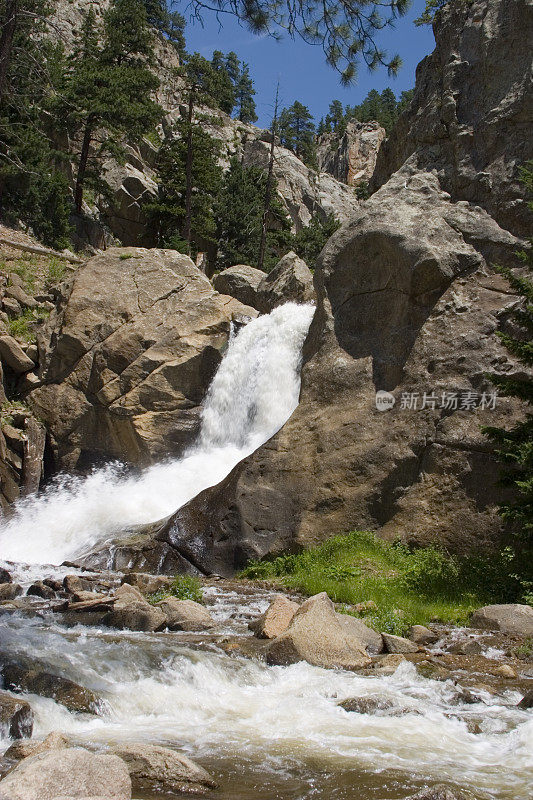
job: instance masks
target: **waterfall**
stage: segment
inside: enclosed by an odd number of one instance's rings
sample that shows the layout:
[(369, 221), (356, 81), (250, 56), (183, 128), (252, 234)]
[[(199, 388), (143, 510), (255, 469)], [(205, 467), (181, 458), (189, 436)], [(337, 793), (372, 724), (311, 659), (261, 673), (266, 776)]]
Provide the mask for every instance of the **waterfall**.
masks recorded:
[(167, 461), (150, 467), (137, 476), (125, 476), (120, 464), (112, 464), (83, 478), (62, 477), (57, 480), (41, 495), (23, 500), (16, 505), (14, 514), (0, 529), (0, 559), (35, 564), (58, 564), (90, 550), (128, 527), (153, 522), (168, 516), (203, 490), (223, 479), (237, 463), (274, 435), (297, 407), (300, 386), (299, 367), (302, 347), (314, 310), (312, 306), (288, 303), (252, 321), (231, 338), (227, 352), (207, 394), (202, 414), (202, 427), (197, 443), (180, 459)]

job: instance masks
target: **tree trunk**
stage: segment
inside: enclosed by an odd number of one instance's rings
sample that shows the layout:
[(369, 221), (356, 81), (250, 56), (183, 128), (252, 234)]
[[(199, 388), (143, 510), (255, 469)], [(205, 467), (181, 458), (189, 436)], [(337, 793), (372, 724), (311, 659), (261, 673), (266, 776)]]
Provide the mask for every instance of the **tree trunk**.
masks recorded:
[(184, 237), (188, 244), (189, 254), (190, 256), (191, 246), (192, 208), (192, 176), (193, 154), (193, 132), (192, 125), (194, 106), (194, 90), (192, 88), (189, 96), (188, 119), (187, 142), (186, 169), (186, 182), (185, 213)]
[(92, 138), (92, 126), (91, 122), (87, 121), (84, 132), (77, 175), (74, 198), (75, 202), (75, 209), (78, 214), (82, 213), (83, 193), (84, 183), (88, 160), (90, 146)]
[(16, 29), (18, 16), (18, 0), (6, 0), (4, 18), (1, 23), (2, 29), (0, 40), (0, 99), (3, 95), (6, 87), (7, 76), (10, 64), (13, 41)]
[(260, 244), (258, 259), (258, 268), (263, 269), (265, 259), (267, 234), (268, 218), (272, 197), (273, 179), (274, 154), (275, 142), (277, 130), (278, 102), (279, 96), (279, 83), (276, 90), (275, 106), (274, 115), (271, 129), (272, 137), (270, 151), (268, 171), (262, 220), (262, 226)]

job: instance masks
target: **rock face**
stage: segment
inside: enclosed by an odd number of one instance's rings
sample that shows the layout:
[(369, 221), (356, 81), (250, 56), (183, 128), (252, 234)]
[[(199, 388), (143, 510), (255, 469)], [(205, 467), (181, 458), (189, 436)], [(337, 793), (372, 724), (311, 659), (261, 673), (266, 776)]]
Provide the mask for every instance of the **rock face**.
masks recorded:
[(16, 739), (26, 738), (31, 737), (33, 729), (33, 713), (29, 704), (22, 700), (13, 697), (6, 692), (0, 690), (0, 722), (1, 736)]
[(341, 668), (351, 670), (368, 666), (371, 662), (366, 653), (356, 640), (346, 634), (335, 613), (333, 604), (324, 592), (308, 599), (299, 607), (286, 631), (272, 641), (267, 651), (267, 663), (275, 665), (288, 665), (303, 661), (325, 668)]
[(133, 789), (138, 790), (153, 791), (169, 793), (185, 793), (200, 794), (204, 793), (209, 789), (215, 788), (216, 784), (207, 772), (186, 757), (169, 748), (150, 745), (144, 744), (128, 744), (117, 746), (110, 751), (124, 761), (130, 773)]
[(485, 208), (503, 228), (522, 235), (530, 235), (531, 223), (524, 197), (525, 189), (518, 184), (518, 167), (533, 156), (533, 141), (531, 135), (532, 88), (530, 67), (533, 30), (533, 7), (528, 0), (475, 0), (471, 3), (450, 3), (437, 15), (434, 25), (436, 44), (435, 51), (418, 65), (414, 100), (379, 152), (372, 184), (380, 187), (413, 153), (419, 170), (434, 169), (444, 190), (450, 193), (452, 199), (473, 202)]
[(213, 285), (216, 290), (222, 294), (228, 295), (247, 305), (257, 308), (257, 289), (265, 277), (265, 273), (263, 271), (247, 265), (238, 265), (227, 268), (213, 277)]
[(232, 319), (238, 315), (248, 318), (256, 312), (233, 299), (215, 292), (208, 280), (188, 258), (174, 251), (113, 248), (93, 258), (77, 272), (68, 300), (52, 318), (48, 337), (40, 341), (42, 386), (31, 393), (32, 407), (49, 428), (58, 466), (74, 467), (89, 464), (103, 457), (117, 457), (137, 463), (149, 463), (153, 458), (179, 453), (194, 437), (199, 423), (199, 405), (221, 358), (221, 351), (227, 343)]
[(268, 313), (278, 306), (289, 301), (305, 303), (315, 301), (315, 294), (313, 284), (313, 275), (304, 261), (290, 250), (263, 279), (257, 288), (257, 308), (263, 313)]
[(524, 636), (533, 636), (533, 609), (531, 606), (519, 604), (502, 604), (486, 606), (477, 610), (473, 615), (470, 623), (471, 627), (485, 630), (500, 631), (504, 633), (517, 634)]
[[(527, 211), (515, 179), (506, 182), (505, 175), (516, 175), (517, 154), (522, 161), (533, 138), (525, 134), (528, 21), (533, 7), (522, 0), (507, 3), (485, 0), (461, 5), (460, 18), (451, 6), (442, 15), (449, 21), (437, 28), (437, 52), (418, 72), (416, 96), (421, 111), (411, 123), (417, 150), (410, 155), (408, 146), (391, 168), (398, 169), (330, 239), (319, 258), (314, 275), (317, 309), (305, 347), (300, 405), (280, 432), (239, 466), (225, 510), (217, 506), (217, 516), (244, 550), (258, 555), (316, 543), (332, 534), (370, 528), (415, 544), (439, 543), (455, 551), (466, 551), (498, 540), (503, 526), (494, 506), (505, 497), (497, 482), (500, 470), (480, 429), (482, 425), (510, 425), (523, 411), (510, 399), (494, 396), (487, 372), (518, 376), (523, 370), (501, 345), (494, 332), (507, 329), (507, 309), (516, 301), (505, 281), (490, 268), (491, 263), (515, 264), (516, 237), (505, 227), (511, 206), (519, 216)], [(494, 161), (494, 191), (484, 205), (496, 218), (475, 203), (483, 200), (462, 181), (450, 186), (446, 176), (460, 169), (447, 146), (424, 147), (421, 139), (436, 86), (441, 87), (456, 68), (454, 46), (469, 46), (464, 93), (458, 78), (453, 107), (481, 114), (476, 122), (476, 147), (501, 153), (498, 169)], [(507, 96), (503, 86), (516, 86), (516, 103), (499, 105)], [(471, 95), (478, 81), (483, 95), (481, 107)], [(503, 51), (515, 43), (508, 72)], [(456, 126), (457, 135), (471, 143), (471, 133)], [(408, 135), (397, 128), (398, 147)], [(378, 390), (392, 393), (381, 397), (380, 410), (376, 403)], [(498, 68), (487, 68), (492, 61), (499, 52)]]
[(0, 800), (55, 800), (55, 798), (71, 796), (81, 798), (106, 797), (115, 800), (131, 800), (131, 781), (127, 766), (123, 760), (113, 755), (97, 755), (79, 748), (69, 748), (44, 752), (25, 759), (0, 782)]
[(374, 172), (379, 150), (386, 136), (386, 131), (376, 122), (363, 123), (352, 121), (347, 124), (346, 130), (340, 139), (335, 133), (328, 133), (320, 137), (317, 147), (317, 159), (320, 171), (329, 173), (339, 181), (350, 186), (356, 187), (370, 180)]

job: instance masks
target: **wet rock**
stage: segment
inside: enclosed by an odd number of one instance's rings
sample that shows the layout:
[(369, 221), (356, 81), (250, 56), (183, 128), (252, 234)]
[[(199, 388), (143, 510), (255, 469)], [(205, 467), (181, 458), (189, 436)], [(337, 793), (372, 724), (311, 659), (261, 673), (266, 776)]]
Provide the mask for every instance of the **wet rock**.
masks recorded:
[(471, 705), (480, 702), (480, 698), (475, 694), (469, 690), (465, 688), (457, 686), (458, 691), (454, 698), (452, 702), (454, 703)]
[(38, 669), (27, 668), (13, 664), (9, 664), (1, 668), (5, 687), (16, 692), (29, 692), (53, 699), (70, 710), (78, 712), (97, 713), (100, 702), (98, 696), (91, 691), (66, 678)]
[(402, 637), (386, 633), (382, 633), (382, 635), (386, 651), (393, 654), (402, 653), (411, 653), (418, 652), (418, 645), (411, 641)]
[(391, 709), (395, 706), (390, 700), (380, 697), (359, 697), (355, 698), (350, 698), (341, 702), (338, 705), (348, 712), (353, 712), (361, 714), (373, 714), (378, 711), (386, 711)]
[(172, 582), (172, 578), (162, 575), (156, 575), (145, 573), (133, 572), (125, 576), (123, 580), (123, 584), (128, 584), (138, 588), (142, 595), (147, 595), (155, 593), (170, 586)]
[(482, 653), (483, 649), (482, 645), (477, 640), (468, 640), (466, 641), (460, 641), (451, 645), (447, 648), (447, 652), (459, 655), (474, 655)]
[(95, 754), (80, 748), (65, 748), (37, 754), (25, 759), (0, 782), (0, 800), (55, 800), (60, 797), (91, 798), (101, 797), (116, 800), (131, 800), (131, 781), (128, 769), (124, 761), (116, 756)]
[(0, 356), (3, 362), (7, 364), (18, 376), (34, 369), (36, 364), (29, 358), (15, 338), (9, 335), (4, 335), (0, 337)]
[(216, 784), (207, 772), (188, 758), (169, 748), (151, 745), (143, 744), (125, 744), (113, 748), (110, 752), (122, 759), (128, 768), (134, 790), (146, 791), (179, 792), (199, 794), (216, 787)]
[(200, 631), (212, 628), (216, 624), (208, 610), (202, 605), (191, 600), (179, 600), (173, 596), (159, 602), (156, 607), (161, 610), (165, 617), (166, 626), (171, 630), (194, 631)]
[(416, 664), (417, 671), (422, 677), (433, 680), (444, 681), (450, 679), (451, 675), (450, 671), (441, 665), (427, 660), (424, 660)]
[(419, 645), (425, 645), (435, 643), (439, 637), (433, 631), (426, 627), (421, 625), (412, 625), (408, 633), (408, 638), (415, 643)]
[(29, 587), (26, 593), (29, 596), (34, 596), (49, 600), (55, 598), (55, 591), (51, 587), (47, 585), (42, 581), (37, 581)]
[(406, 660), (403, 654), (387, 654), (389, 655), (382, 656), (377, 660), (373, 664), (374, 669), (382, 674), (387, 675), (393, 674), (400, 665)]
[(365, 649), (367, 653), (375, 655), (383, 652), (385, 648), (382, 635), (366, 625), (363, 621), (347, 614), (337, 614), (337, 618), (343, 627), (347, 636), (355, 638), (359, 643), (361, 647)]
[(298, 604), (291, 601), (283, 595), (276, 595), (276, 596), (264, 614), (249, 624), (249, 628), (253, 631), (258, 638), (273, 639), (282, 634), (288, 627), (299, 607)]
[(20, 740), (13, 743), (4, 754), (5, 757), (14, 761), (19, 761), (42, 752), (68, 747), (68, 740), (61, 732), (53, 731), (42, 741), (37, 741), (32, 739)]
[(453, 791), (448, 787), (443, 784), (438, 784), (430, 788), (424, 789), (414, 795), (409, 796), (406, 800), (467, 800), (466, 796), (461, 792), (454, 789)]
[(522, 604), (497, 604), (483, 607), (473, 613), (470, 623), (471, 627), (485, 630), (500, 631), (504, 633), (516, 634), (524, 636), (533, 636), (533, 607)]
[(517, 679), (517, 674), (511, 666), (507, 664), (502, 664), (494, 669), (494, 674), (500, 677), (507, 679)]
[(270, 643), (266, 656), (268, 664), (286, 665), (304, 661), (314, 665), (329, 668), (358, 669), (368, 666), (371, 662), (365, 651), (353, 638), (346, 635), (345, 629), (338, 620), (332, 603), (326, 593), (321, 593), (310, 598), (303, 603), (295, 614), (287, 630)]
[(4, 569), (5, 568), (0, 567), (0, 585), (6, 583), (11, 583), (12, 581), (12, 577), (8, 570)]
[(518, 708), (524, 709), (528, 709), (533, 708), (533, 688), (532, 690), (527, 691), (523, 698), (517, 705)]
[(312, 273), (304, 261), (292, 251), (284, 256), (268, 274), (264, 277), (257, 290), (257, 308), (264, 313), (268, 313), (281, 304), (289, 301), (300, 302), (314, 302), (315, 296)]
[(20, 585), (12, 583), (2, 583), (0, 586), (0, 602), (5, 601), (12, 600), (17, 597), (22, 593), (22, 588)]
[(243, 304), (257, 308), (257, 291), (259, 286), (265, 277), (265, 272), (247, 265), (236, 265), (223, 270), (213, 277), (213, 285), (216, 290), (222, 294), (231, 296), (243, 303)]
[(113, 609), (106, 614), (103, 619), (103, 624), (109, 627), (139, 631), (150, 632), (162, 629), (166, 623), (166, 616), (160, 608), (150, 605), (136, 588), (127, 584), (124, 584), (116, 589), (115, 594), (116, 599)]
[(15, 739), (27, 738), (31, 737), (33, 729), (33, 713), (29, 704), (25, 701), (13, 697), (4, 691), (0, 691), (0, 735), (3, 737), (9, 737)]

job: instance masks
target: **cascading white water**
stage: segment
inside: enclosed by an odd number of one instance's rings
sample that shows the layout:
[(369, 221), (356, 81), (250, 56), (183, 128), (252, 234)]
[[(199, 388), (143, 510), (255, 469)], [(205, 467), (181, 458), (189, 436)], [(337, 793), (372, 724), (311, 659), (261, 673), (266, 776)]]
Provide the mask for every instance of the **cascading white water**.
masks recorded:
[(41, 495), (19, 503), (12, 518), (0, 530), (0, 559), (36, 564), (56, 564), (87, 551), (127, 527), (159, 520), (170, 514), (204, 489), (219, 482), (239, 462), (272, 436), (283, 425), (297, 406), (300, 386), (299, 365), (301, 350), (314, 310), (312, 306), (287, 303), (269, 314), (253, 320), (231, 339), (227, 352), (208, 392), (202, 416), (202, 427), (199, 441), (183, 458), (155, 465), (136, 477), (124, 477), (120, 465), (111, 465), (84, 478), (59, 481)]

